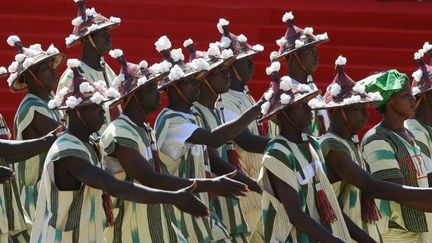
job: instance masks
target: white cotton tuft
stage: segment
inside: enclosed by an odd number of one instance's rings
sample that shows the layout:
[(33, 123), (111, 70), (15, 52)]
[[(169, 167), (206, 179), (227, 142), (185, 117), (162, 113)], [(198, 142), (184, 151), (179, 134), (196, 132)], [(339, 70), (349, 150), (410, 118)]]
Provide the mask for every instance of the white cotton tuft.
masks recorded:
[(357, 84), (353, 87), (353, 91), (358, 94), (364, 94), (365, 92), (365, 85), (361, 84)]
[(423, 46), (423, 49), (425, 53), (430, 51), (431, 49), (432, 51), (432, 45), (430, 44), (428, 43), (430, 42), (425, 42)]
[(288, 20), (292, 20), (294, 19), (294, 15), (293, 15), (292, 11), (288, 12), (287, 12), (283, 15), (282, 20), (285, 24)]
[(324, 32), (326, 33), (316, 35), (316, 39), (320, 41), (329, 39), (327, 32)]
[(299, 40), (295, 40), (295, 48), (299, 48), (304, 46), (305, 43), (304, 42)]
[(83, 82), (79, 85), (79, 89), (81, 93), (87, 93), (94, 92), (94, 88), (91, 86), (89, 82)]
[(239, 42), (243, 43), (247, 42), (247, 37), (245, 35), (241, 34), (237, 37), (237, 38)]
[(304, 35), (312, 35), (314, 30), (313, 29), (312, 27), (306, 27), (303, 32)]
[(79, 17), (74, 18), (71, 22), (73, 26), (77, 26), (81, 25), (84, 21), (81, 16), (77, 16)]
[(67, 93), (68, 93), (68, 88), (66, 87), (64, 87), (58, 91), (57, 96), (61, 98), (62, 100)]
[(35, 63), (35, 60), (32, 58), (26, 58), (23, 63), (23, 67), (26, 69), (28, 68)]
[(313, 109), (319, 109), (324, 107), (325, 105), (326, 104), (322, 101), (316, 98), (311, 99), (308, 103), (308, 105)]
[(65, 40), (66, 45), (70, 45), (71, 44), (79, 38), (78, 36), (71, 34), (70, 33), (69, 37), (66, 37)]
[(24, 54), (19, 54), (15, 55), (15, 60), (16, 62), (21, 63), (26, 59), (26, 55)]
[(291, 96), (287, 94), (285, 94), (285, 93), (281, 95), (280, 98), (281, 104), (287, 105), (288, 104), (289, 104), (291, 100)]
[(339, 55), (335, 62), (335, 65), (340, 65), (338, 66), (346, 65), (347, 61), (347, 59), (341, 55)]
[(9, 73), (13, 73), (17, 72), (18, 66), (18, 62), (15, 61), (11, 63), (8, 68)]
[(221, 40), (220, 44), (222, 48), (229, 48), (231, 45), (231, 39), (229, 39), (229, 38), (225, 36), (221, 38)]
[(119, 98), (121, 95), (120, 94), (115, 88), (111, 87), (106, 91), (106, 96), (109, 98)]
[(167, 49), (171, 48), (171, 43), (167, 36), (165, 35), (163, 36), (162, 36), (154, 43), (157, 51), (160, 52)]
[(340, 94), (341, 90), (342, 90), (340, 85), (336, 83), (333, 84), (328, 87), (328, 90), (333, 97), (338, 96)]
[(421, 91), (418, 87), (414, 87), (413, 89), (412, 87), (412, 92), (414, 96), (415, 96), (421, 93)]
[(170, 51), (170, 55), (174, 62), (182, 61), (184, 60), (184, 56), (182, 52), (182, 49), (180, 48), (176, 48), (178, 49), (174, 49)]
[(46, 52), (47, 55), (54, 55), (59, 53), (59, 51), (52, 43), (48, 48)]
[(86, 15), (90, 17), (91, 16), (92, 17), (96, 16), (96, 12), (95, 8), (90, 8), (92, 9), (87, 9), (85, 10), (86, 14)]
[(279, 38), (281, 39), (276, 40), (276, 44), (280, 47), (282, 47), (280, 48), (284, 47), (287, 42), (287, 39), (284, 37)]
[(420, 69), (416, 70), (416, 71), (412, 73), (412, 77), (413, 77), (415, 81), (419, 82), (421, 79), (423, 75), (423, 73), (421, 69)]
[(185, 75), (182, 69), (176, 64), (170, 71), (169, 75), (168, 76), (169, 80), (172, 81), (178, 80), (184, 77)]
[(218, 23), (217, 26), (218, 30), (222, 35), (223, 33), (223, 26), (225, 26), (229, 25), (229, 21), (225, 20), (227, 19), (221, 18), (220, 18)]
[(95, 104), (99, 104), (98, 105), (102, 103), (102, 101), (106, 98), (103, 95), (98, 92), (95, 92), (90, 99), (91, 102)]
[(160, 72), (158, 73), (165, 73), (169, 72), (173, 65), (169, 62), (165, 60), (164, 61), (160, 63), (160, 70), (159, 68)]
[(210, 66), (208, 63), (208, 62), (201, 58), (199, 58), (192, 60), (190, 63), (190, 64), (194, 69), (198, 71), (209, 70)]
[(111, 22), (115, 24), (117, 24), (121, 23), (121, 18), (117, 17), (110, 16), (112, 17), (109, 18), (110, 22)]
[(13, 81), (18, 77), (18, 74), (17, 73), (13, 73), (8, 77), (7, 81), (9, 86), (11, 86)]
[(272, 98), (274, 93), (273, 90), (271, 90), (271, 89), (267, 91), (264, 95), (265, 100), (268, 101)]
[(53, 99), (51, 99), (50, 101), (49, 99), (48, 106), (49, 109), (53, 109), (57, 107), (56, 101)]
[(5, 67), (1, 66), (0, 69), (0, 76), (2, 76), (6, 74), (7, 74), (7, 69)]
[(261, 105), (261, 113), (265, 115), (266, 114), (267, 114), (269, 110), (271, 105), (270, 102), (266, 101), (268, 102), (265, 102), (265, 103)]
[(312, 91), (311, 87), (307, 84), (298, 84), (297, 88), (299, 92), (303, 93), (307, 92), (311, 92)]
[(123, 56), (123, 51), (120, 49), (114, 49), (109, 51), (109, 55), (113, 58), (116, 59), (122, 56)]
[(271, 61), (275, 60), (278, 55), (278, 52), (276, 51), (272, 51), (274, 52), (271, 52), (269, 58), (270, 58), (270, 62)]
[(281, 79), (280, 83), (279, 86), (280, 84), (280, 89), (284, 91), (286, 91), (291, 90), (292, 86), (292, 79), (288, 76), (283, 76)]
[(424, 54), (425, 53), (423, 49), (421, 49), (417, 51), (414, 55), (414, 59), (417, 60), (421, 60), (419, 59), (423, 58)]
[(99, 80), (95, 82), (92, 83), (98, 88), (101, 89), (105, 89), (107, 88), (106, 83), (104, 80)]
[(252, 50), (256, 52), (260, 52), (264, 51), (264, 47), (262, 45), (258, 44), (257, 44), (253, 46), (252, 49)]
[(74, 68), (80, 67), (81, 66), (81, 62), (77, 59), (68, 59), (67, 62), (67, 67), (71, 69)]
[(11, 45), (9, 46), (13, 47), (16, 45), (14, 44), (21, 41), (19, 37), (16, 35), (12, 35), (8, 37), (7, 40), (8, 45)]
[(43, 51), (41, 45), (42, 44), (37, 43), (35, 44), (31, 45), (30, 44), (29, 49), (39, 52), (42, 52)]
[(144, 77), (139, 78), (137, 82), (137, 85), (140, 86), (144, 84), (148, 81), (147, 77), (143, 76)]
[(277, 72), (280, 70), (280, 63), (278, 62), (272, 62), (270, 66), (266, 68), (266, 73), (267, 75), (271, 75), (272, 73)]
[(226, 60), (234, 56), (233, 51), (230, 49), (226, 49), (222, 51), (221, 55), (222, 59)]
[(186, 48), (191, 45), (193, 44), (193, 40), (189, 38), (190, 39), (188, 39), (183, 42), (183, 46)]
[(91, 26), (87, 28), (88, 32), (93, 32), (99, 29), (99, 26), (96, 24), (92, 24)]
[(123, 74), (118, 74), (120, 75), (116, 76), (112, 82), (112, 86), (116, 88), (118, 88), (125, 79), (125, 75)]
[(382, 101), (383, 99), (382, 95), (378, 92), (371, 92), (373, 93), (368, 93), (368, 95), (371, 99), (373, 101)]
[(354, 95), (350, 97), (344, 99), (342, 103), (346, 105), (357, 104), (361, 102), (361, 96), (357, 95)]
[(221, 55), (220, 50), (217, 44), (215, 43), (210, 43), (209, 45), (209, 49), (207, 51), (208, 56), (216, 56), (216, 57)]
[(69, 96), (66, 101), (65, 103), (68, 108), (73, 109), (77, 106), (82, 102), (82, 99), (80, 98), (77, 99), (75, 96)]
[(144, 60), (142, 60), (139, 64), (140, 68), (148, 68), (148, 62)]
[(74, 0), (75, 3), (82, 2), (82, 0)]

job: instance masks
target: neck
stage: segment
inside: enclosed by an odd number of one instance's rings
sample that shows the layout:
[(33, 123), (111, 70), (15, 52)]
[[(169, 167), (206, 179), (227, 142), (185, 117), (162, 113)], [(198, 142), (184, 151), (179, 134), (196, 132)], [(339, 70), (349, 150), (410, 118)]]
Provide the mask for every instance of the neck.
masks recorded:
[[(43, 100), (48, 101), (50, 100), (51, 96), (49, 91), (41, 87), (36, 87), (32, 84), (30, 85), (28, 85), (28, 89), (29, 93), (30, 93), (38, 97)], [(33, 82), (32, 80), (31, 82)]]
[(90, 45), (84, 44), (83, 47), (83, 49), (80, 60), (90, 67), (96, 70), (101, 71), (103, 70), (102, 65), (101, 67), (100, 61), (101, 55)]
[(214, 109), (215, 108), (215, 104), (218, 98), (215, 94), (211, 92), (209, 88), (205, 85), (202, 85), (200, 92), (199, 98), (198, 102), (203, 105), (210, 109)]
[(134, 104), (130, 104), (123, 110), (123, 114), (125, 115), (138, 126), (139, 126), (143, 127), (143, 124), (147, 116), (147, 114), (143, 114), (143, 112)]
[(191, 107), (190, 105), (179, 96), (169, 96), (169, 101), (168, 108), (173, 109), (171, 110), (187, 113), (191, 113), (190, 107)]
[[(300, 83), (305, 84), (307, 83), (307, 78), (308, 74), (297, 64), (294, 63), (294, 61), (290, 61), (289, 66), (289, 76)], [(294, 58), (293, 56), (292, 58)]]
[(82, 141), (87, 143), (89, 142), (89, 138), (92, 132), (87, 129), (80, 121), (76, 121), (74, 122), (70, 122), (70, 123), (67, 130), (68, 130), (68, 132)]
[(415, 113), (414, 118), (419, 121), (419, 122), (428, 126), (432, 126), (432, 109), (430, 105), (425, 102), (429, 102), (423, 98), (420, 104)]
[(395, 132), (399, 132), (404, 131), (404, 122), (406, 119), (407, 118), (398, 114), (393, 111), (387, 111), (387, 109), (385, 115), (384, 113), (384, 118), (382, 121), (382, 125), (387, 128)]
[(330, 132), (346, 140), (351, 141), (352, 133), (350, 129), (346, 126), (345, 122), (341, 121), (341, 119), (332, 119), (331, 121), (331, 125), (329, 129), (329, 133)]
[(232, 72), (230, 76), (231, 78), (231, 82), (230, 89), (240, 92), (244, 92), (244, 84), (238, 80), (235, 74), (233, 73)]
[(281, 128), (280, 135), (292, 142), (298, 144), (304, 143), (304, 142), (301, 135), (303, 133), (300, 131), (298, 131), (295, 127), (290, 124), (283, 124)]

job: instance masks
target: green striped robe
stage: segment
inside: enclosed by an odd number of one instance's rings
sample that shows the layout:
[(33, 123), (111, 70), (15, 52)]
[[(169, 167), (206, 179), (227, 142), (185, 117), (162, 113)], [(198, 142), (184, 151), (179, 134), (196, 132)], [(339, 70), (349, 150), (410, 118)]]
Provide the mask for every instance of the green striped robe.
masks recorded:
[(414, 119), (409, 119), (405, 121), (405, 127), (412, 133), (415, 140), (417, 144), (420, 148), (423, 153), (430, 158), (432, 158), (432, 127), (426, 125), (419, 122), (418, 120)]
[(77, 242), (84, 243), (94, 243), (105, 242), (103, 233), (106, 220), (102, 204), (102, 191), (83, 184), (80, 189), (71, 191), (62, 190), (58, 190), (55, 183), (54, 172), (55, 162), (63, 158), (74, 157), (88, 161), (91, 165), (99, 167), (100, 165), (97, 153), (90, 145), (84, 143), (74, 136), (65, 132), (55, 142), (49, 150), (44, 166), (33, 228), (31, 234), (30, 242), (35, 243), (73, 243)]
[[(365, 160), (368, 164), (373, 175), (377, 178), (381, 180), (402, 178), (405, 179), (408, 186), (421, 187), (428, 187), (427, 173), (425, 168), (424, 159), (421, 155), (420, 147), (417, 144), (411, 145), (398, 135), (392, 131), (379, 124), (367, 132), (362, 141), (362, 153)], [(430, 215), (407, 206), (392, 201), (384, 200), (376, 200), (380, 210), (382, 217), (378, 224), (381, 233), (386, 243), (386, 234), (393, 229), (400, 229), (401, 238), (404, 233), (410, 234), (412, 232), (419, 234), (423, 232), (428, 232), (431, 221)], [(413, 237), (418, 237), (414, 234)]]
[[(184, 178), (206, 178), (205, 170), (209, 168), (206, 146), (200, 145), (184, 146), (183, 153), (179, 159), (173, 159), (161, 149), (168, 134), (168, 128), (171, 126), (186, 124), (198, 124), (192, 114), (188, 118), (185, 114), (166, 108), (161, 111), (157, 118), (155, 127), (157, 144), (160, 150), (160, 157), (163, 164), (162, 172)], [(212, 242), (229, 238), (228, 234), (225, 228), (213, 213), (211, 218), (199, 218), (193, 217), (189, 214), (181, 212), (175, 208), (176, 222), (176, 228), (180, 229), (181, 233), (185, 238), (182, 242), (186, 239), (189, 243), (196, 242)], [(196, 195), (203, 203), (209, 207), (208, 193), (200, 193)]]
[[(231, 237), (235, 239), (237, 238), (241, 239), (250, 234), (239, 200), (231, 198), (219, 197), (218, 201), (212, 203), (212, 210), (216, 210), (215, 211), (222, 221), (227, 227), (228, 233), (229, 231)], [(220, 110), (216, 109), (211, 110), (195, 101), (194, 106), (204, 121), (204, 128), (211, 130), (222, 124)], [(226, 161), (228, 161), (227, 147), (225, 145), (218, 148), (219, 156)]]
[[(34, 220), (34, 214), (38, 192), (37, 190), (43, 167), (43, 165), (46, 155), (46, 151), (25, 161), (14, 165), (17, 174), (16, 178), (18, 182), (18, 186), (21, 196), (21, 202), (31, 219)], [(18, 140), (23, 140), (23, 132), (33, 121), (34, 116), (36, 112), (48, 118), (60, 123), (62, 116), (60, 112), (56, 110), (52, 110), (48, 108), (48, 102), (30, 93), (24, 97), (19, 106), (14, 119), (14, 137)]]
[[(320, 223), (336, 236), (350, 243), (350, 237), (341, 211), (338, 204), (337, 199), (325, 174), (325, 165), (319, 161), (324, 161), (318, 141), (311, 139), (309, 146), (312, 156), (312, 161), (317, 161), (316, 165), (320, 168), (316, 174), (313, 168), (313, 164), (308, 160), (302, 147), (289, 141), (281, 136), (277, 136), (268, 145), (262, 163), (262, 167), (260, 174), (259, 182), (263, 189), (262, 199), (265, 242), (300, 242), (298, 243), (316, 242), (305, 233), (296, 229), (294, 225), (290, 220), (285, 210), (284, 206), (275, 196), (274, 189), (270, 181), (269, 172), (284, 182), (289, 186), (298, 192), (302, 209), (306, 213), (312, 218)], [(325, 193), (338, 219), (330, 225), (321, 222), (315, 199), (315, 187), (313, 181), (314, 175), (318, 178)]]
[[(172, 229), (171, 224), (173, 220), (173, 216), (165, 215), (162, 204), (142, 204), (113, 198), (113, 204), (118, 214), (115, 220), (115, 225), (107, 229), (106, 234), (108, 242), (129, 242), (133, 243), (148, 242), (176, 242), (176, 237), (175, 233)], [(104, 147), (105, 154), (106, 170), (111, 173), (119, 180), (125, 180), (134, 181), (134, 183), (139, 183), (128, 176), (121, 165), (117, 158), (109, 156), (114, 152), (117, 146), (123, 146), (134, 150), (140, 153), (153, 167), (155, 162), (153, 161), (150, 141), (145, 129), (136, 125), (126, 115), (122, 115), (117, 119), (112, 121), (101, 136), (101, 141)]]
[[(362, 221), (361, 214), (361, 191), (353, 185), (341, 180), (332, 184), (333, 189), (343, 212), (360, 228), (369, 234), (376, 242), (381, 242), (380, 235), (376, 224), (369, 224)], [(351, 159), (355, 163), (365, 170), (368, 170), (359, 150), (351, 141), (348, 141), (332, 133), (328, 132), (321, 137), (319, 141), (325, 158), (331, 151), (343, 152), (347, 154)]]

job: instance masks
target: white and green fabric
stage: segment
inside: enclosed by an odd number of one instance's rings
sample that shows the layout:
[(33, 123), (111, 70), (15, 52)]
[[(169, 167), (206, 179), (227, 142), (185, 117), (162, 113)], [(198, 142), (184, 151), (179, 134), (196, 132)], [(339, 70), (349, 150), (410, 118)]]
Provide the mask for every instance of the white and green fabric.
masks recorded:
[(420, 148), (423, 154), (425, 154), (427, 157), (432, 158), (432, 127), (426, 125), (419, 122), (418, 120), (414, 119), (409, 119), (405, 121), (405, 127), (412, 133), (415, 140), (417, 144)]
[[(241, 241), (251, 233), (249, 229), (242, 209), (239, 200), (233, 199), (231, 198), (219, 197), (217, 201), (212, 202), (211, 208), (215, 211), (226, 227), (231, 237), (234, 241), (243, 242)], [(222, 124), (221, 115), (222, 117), (221, 110), (217, 109), (210, 109), (195, 101), (194, 106), (202, 118), (203, 120), (203, 127), (206, 129), (211, 130)], [(227, 147), (225, 145), (218, 148), (219, 156), (226, 161), (228, 161)], [(233, 119), (229, 117), (235, 116), (235, 113), (231, 112), (227, 109), (224, 109), (224, 114), (227, 121), (231, 120)]]
[[(421, 151), (420, 147), (415, 143), (412, 145), (391, 130), (384, 128), (380, 123), (366, 133), (362, 142), (362, 154), (372, 173), (376, 178), (381, 180), (394, 179), (404, 179), (407, 186), (422, 187), (429, 187), (427, 175), (426, 157)], [(395, 202), (386, 200), (376, 200), (379, 209), (382, 217), (378, 224), (384, 242), (390, 242), (394, 241), (395, 232), (402, 238), (410, 235), (413, 240), (417, 239), (430, 230), (429, 225), (432, 225), (430, 215), (423, 212)]]
[[(188, 144), (186, 141), (199, 126), (200, 123), (194, 115), (187, 113), (179, 112), (166, 108), (161, 111), (156, 120), (155, 130), (157, 143), (160, 153), (159, 155), (163, 165), (161, 172), (184, 178), (206, 178), (206, 171), (210, 171), (210, 166), (208, 158), (207, 149), (205, 145), (198, 145)], [(193, 242), (215, 242), (229, 239), (229, 235), (224, 226), (213, 212), (210, 218), (198, 218), (182, 212), (174, 208), (175, 217), (176, 219), (175, 228), (179, 229), (184, 237), (184, 239), (178, 239), (182, 242), (186, 241), (190, 243)], [(209, 198), (208, 193), (200, 193), (196, 195), (204, 204), (210, 208)]]
[[(174, 231), (171, 226), (174, 215), (167, 215), (162, 204), (143, 204), (112, 198), (114, 207), (114, 215), (117, 215), (114, 226), (106, 229), (106, 237), (108, 242), (129, 242), (133, 243), (148, 242), (176, 242), (176, 236)], [(117, 158), (110, 156), (115, 150), (117, 146), (121, 146), (135, 150), (153, 166), (154, 164), (151, 148), (150, 140), (146, 131), (143, 127), (138, 126), (125, 115), (123, 113), (120, 117), (111, 122), (104, 132), (101, 137), (101, 141), (104, 147), (106, 168), (105, 169), (119, 180), (133, 181), (135, 183), (140, 183), (128, 176), (125, 172), (120, 162)]]
[[(38, 196), (38, 183), (41, 176), (46, 155), (46, 151), (27, 160), (14, 165), (15, 171), (17, 172), (16, 179), (18, 184), (18, 188), (20, 192), (21, 202), (29, 216), (33, 221), (37, 198)], [(35, 114), (37, 113), (48, 118), (60, 123), (62, 115), (59, 111), (48, 109), (48, 102), (30, 93), (24, 97), (19, 106), (14, 119), (14, 137), (18, 140), (23, 140), (23, 131), (32, 124)]]
[(84, 160), (94, 166), (100, 167), (100, 165), (97, 152), (88, 144), (84, 143), (74, 136), (64, 132), (55, 142), (50, 149), (47, 155), (42, 176), (37, 207), (30, 242), (34, 243), (39, 242), (49, 243), (72, 242), (94, 243), (105, 242), (104, 235), (104, 230), (106, 222), (105, 215), (102, 204), (102, 191), (90, 187), (83, 184), (79, 190), (59, 190), (56, 185), (54, 169), (56, 162), (62, 159), (72, 157)]
[[(362, 229), (377, 242), (381, 242), (380, 235), (376, 224), (368, 224), (362, 221), (361, 212), (361, 193), (360, 189), (349, 183), (341, 180), (332, 184), (333, 189), (338, 200), (340, 206), (342, 210), (358, 227)], [(349, 156), (353, 162), (354, 162), (363, 169), (369, 171), (363, 159), (360, 152), (355, 144), (340, 137), (332, 133), (328, 132), (319, 139), (324, 158), (332, 151), (342, 152)]]
[[(286, 183), (295, 190), (298, 191), (302, 210), (315, 220), (320, 223), (336, 236), (349, 243), (351, 239), (335, 195), (325, 173), (325, 164), (320, 163), (324, 160), (318, 141), (310, 137), (309, 149), (311, 156), (311, 161), (308, 159), (306, 147), (300, 146), (287, 140), (283, 137), (277, 135), (268, 145), (262, 163), (259, 182), (263, 189), (262, 201), (263, 205), (264, 237), (264, 242), (314, 242), (314, 240), (302, 231), (296, 229), (294, 225), (290, 220), (285, 210), (284, 206), (275, 195), (275, 190), (271, 184), (269, 174), (270, 173)], [(315, 188), (313, 177), (318, 179), (333, 209), (337, 219), (330, 225), (324, 223), (321, 219), (316, 205)]]
[[(262, 242), (263, 231), (261, 207), (261, 196), (257, 193), (253, 192), (248, 194), (248, 196), (240, 200), (241, 206), (244, 211), (246, 221), (251, 231), (250, 241), (255, 242)], [(250, 95), (244, 92), (240, 92), (230, 89), (229, 91), (221, 95), (223, 108), (224, 107), (240, 116), (256, 103)], [(244, 150), (235, 143), (235, 149), (239, 155), (240, 161), (243, 167), (251, 178), (257, 179), (260, 171), (262, 156), (262, 154), (251, 153)], [(257, 120), (248, 126), (250, 132), (255, 135), (259, 135)]]

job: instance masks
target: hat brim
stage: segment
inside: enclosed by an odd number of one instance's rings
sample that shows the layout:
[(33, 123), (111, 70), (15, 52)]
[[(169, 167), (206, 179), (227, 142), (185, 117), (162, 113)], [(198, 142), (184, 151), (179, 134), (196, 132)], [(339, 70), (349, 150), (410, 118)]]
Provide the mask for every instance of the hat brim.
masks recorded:
[(286, 108), (294, 105), (301, 101), (305, 100), (308, 101), (321, 93), (321, 90), (316, 90), (311, 92), (302, 94), (296, 97), (295, 100), (294, 100), (288, 104), (282, 104), (279, 99), (277, 104), (268, 112), (264, 115), (258, 120), (259, 122), (264, 121), (270, 119), (278, 113)]
[(284, 59), (291, 54), (296, 51), (300, 50), (305, 49), (311, 46), (317, 46), (321, 44), (329, 41), (329, 39), (326, 39), (322, 40), (318, 40), (310, 42), (300, 47), (291, 49), (286, 51), (282, 53), (277, 55), (271, 62), (280, 61)]
[[(91, 102), (90, 98), (86, 99), (74, 108), (73, 109), (80, 107), (82, 107), (94, 104), (96, 103)], [(54, 110), (72, 110), (72, 109), (68, 107), (65, 104), (63, 105), (53, 109)], [(107, 102), (114, 100), (114, 98), (104, 98), (100, 104), (98, 105), (101, 105)]]
[(312, 110), (323, 110), (339, 108), (347, 107), (352, 105), (361, 104), (371, 104), (377, 101), (369, 98), (363, 98), (358, 102), (354, 103), (346, 104), (342, 102), (334, 102), (328, 103), (322, 107), (316, 108), (312, 108)]
[(236, 60), (241, 60), (245, 58), (254, 56), (260, 53), (262, 53), (262, 51), (260, 51), (248, 50), (247, 52), (243, 53), (240, 54), (236, 56)]
[(108, 23), (101, 24), (99, 28), (96, 30), (91, 31), (87, 31), (83, 34), (79, 36), (78, 37), (77, 39), (68, 44), (66, 44), (66, 47), (69, 48), (74, 46), (78, 44), (83, 39), (87, 36), (98, 31), (108, 28), (110, 30), (115, 28), (119, 26), (120, 24), (121, 23), (116, 23), (108, 22), (110, 23), (106, 22)]
[(203, 70), (199, 71), (196, 71), (190, 72), (186, 74), (181, 78), (177, 80), (168, 80), (168, 76), (163, 79), (160, 80), (164, 83), (158, 85), (158, 87), (159, 91), (163, 92), (166, 88), (175, 83), (177, 83), (185, 79), (187, 79), (193, 77), (199, 77), (206, 76), (207, 75), (209, 71), (207, 70)]
[(58, 54), (45, 55), (42, 57), (36, 60), (33, 64), (28, 67), (24, 69), (17, 75), (15, 79), (10, 82), (10, 90), (15, 93), (19, 93), (22, 92), (27, 91), (27, 84), (24, 82), (19, 82), (20, 79), (26, 71), (27, 71), (32, 67), (38, 64), (51, 58), (53, 58), (53, 67), (55, 70), (62, 64), (65, 59), (65, 57), (63, 53), (56, 53)]

